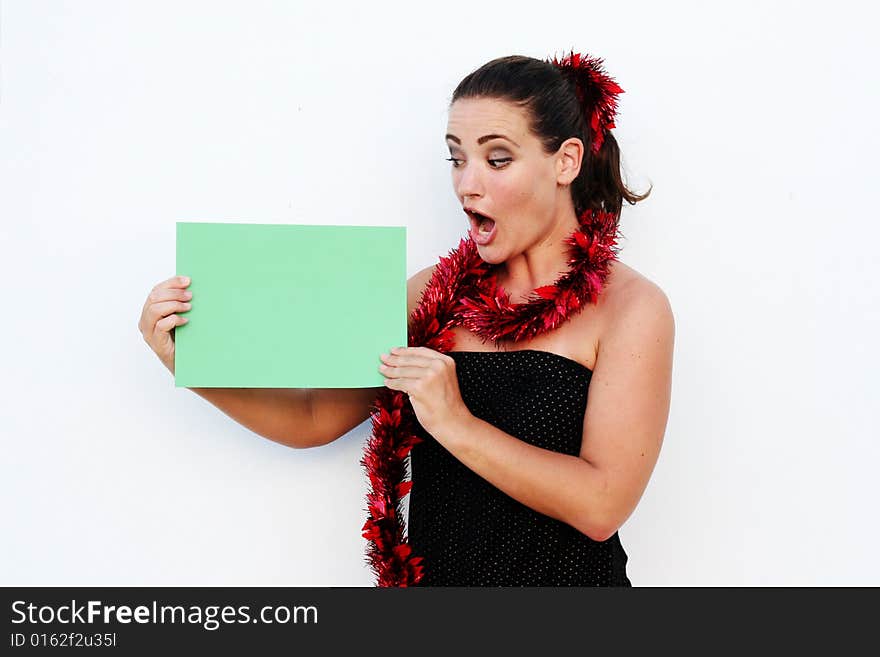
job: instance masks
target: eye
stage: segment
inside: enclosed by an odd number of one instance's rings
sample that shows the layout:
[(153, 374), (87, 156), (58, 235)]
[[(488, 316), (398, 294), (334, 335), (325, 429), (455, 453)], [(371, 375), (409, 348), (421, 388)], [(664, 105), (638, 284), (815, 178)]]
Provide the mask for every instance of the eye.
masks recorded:
[(445, 158), (452, 163), (453, 167), (457, 168), (461, 164), (462, 160), (457, 158), (449, 157), (451, 158)]
[(512, 161), (513, 158), (507, 157), (505, 158), (489, 159), (488, 161), (490, 165), (494, 168), (503, 168), (507, 164)]

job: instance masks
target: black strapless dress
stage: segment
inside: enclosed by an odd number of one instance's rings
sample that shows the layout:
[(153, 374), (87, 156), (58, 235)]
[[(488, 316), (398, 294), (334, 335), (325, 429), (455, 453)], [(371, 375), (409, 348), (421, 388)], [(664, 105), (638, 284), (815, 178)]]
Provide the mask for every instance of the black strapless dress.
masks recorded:
[[(424, 557), (425, 575), (419, 584), (425, 586), (631, 586), (626, 574), (627, 556), (616, 533), (604, 542), (596, 542), (567, 524), (537, 512), (511, 498), (459, 462), (429, 434), (420, 428), (421, 442), (411, 450), (412, 487), (409, 502), (409, 540), (415, 554)], [(501, 352), (453, 351), (463, 401), (475, 416), (532, 445), (570, 455), (579, 455), (591, 370), (563, 356), (544, 351), (520, 350)]]

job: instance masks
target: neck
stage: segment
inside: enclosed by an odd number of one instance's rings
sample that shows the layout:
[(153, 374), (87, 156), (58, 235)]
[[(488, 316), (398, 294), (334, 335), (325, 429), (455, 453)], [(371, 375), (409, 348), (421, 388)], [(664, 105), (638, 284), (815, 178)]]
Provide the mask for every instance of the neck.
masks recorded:
[(521, 253), (510, 258), (499, 266), (497, 277), (498, 283), (509, 295), (512, 302), (517, 302), (525, 298), (536, 288), (551, 284), (569, 269), (568, 260), (568, 247), (564, 241), (580, 226), (572, 207), (566, 212), (560, 213), (552, 225), (551, 229)]

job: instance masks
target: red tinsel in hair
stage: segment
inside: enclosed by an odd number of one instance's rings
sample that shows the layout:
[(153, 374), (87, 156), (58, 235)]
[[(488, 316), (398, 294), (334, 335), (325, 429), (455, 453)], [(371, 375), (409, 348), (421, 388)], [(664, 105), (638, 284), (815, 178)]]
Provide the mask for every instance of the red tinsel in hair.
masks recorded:
[[(444, 353), (454, 348), (453, 327), (462, 326), (485, 340), (497, 342), (527, 340), (555, 328), (598, 298), (617, 252), (617, 217), (610, 213), (588, 210), (579, 218), (580, 226), (566, 241), (569, 247), (569, 270), (553, 284), (536, 289), (528, 302), (512, 305), (507, 294), (497, 286), (494, 268), (482, 260), (472, 239), (463, 240), (447, 257), (442, 257), (410, 318), (409, 329), (409, 347), (422, 346)], [(405, 459), (419, 439), (416, 435), (418, 420), (404, 392), (382, 389), (374, 403), (371, 418), (373, 430), (361, 461), (369, 477), (370, 487), (367, 497), (368, 516), (362, 534), (368, 541), (367, 558), (379, 586), (408, 586), (419, 582), (424, 574), (423, 558), (413, 554), (405, 535), (401, 500), (410, 490), (413, 482), (405, 480)]]
[(604, 141), (605, 131), (615, 127), (614, 120), (618, 108), (617, 96), (625, 91), (602, 69), (603, 59), (572, 52), (559, 60), (555, 57), (550, 61), (570, 80), (574, 83), (576, 93), (589, 121), (589, 127), (592, 133), (592, 152), (598, 152)]

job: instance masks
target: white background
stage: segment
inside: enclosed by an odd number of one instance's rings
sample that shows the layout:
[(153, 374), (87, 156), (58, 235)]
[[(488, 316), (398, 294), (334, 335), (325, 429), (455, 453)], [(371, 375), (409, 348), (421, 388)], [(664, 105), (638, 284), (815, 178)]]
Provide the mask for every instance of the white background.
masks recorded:
[(632, 188), (655, 187), (647, 202), (624, 209), (622, 260), (659, 284), (670, 298), (677, 324), (673, 401), (662, 455), (640, 506), (620, 531), (635, 585), (878, 585), (878, 370), (877, 249), (878, 55), (869, 3), (741, 2), (737, 3), (573, 2), (314, 3), (274, 2), (17, 2), (0, 4), (0, 212), (2, 236), (2, 433), (0, 585), (372, 585), (361, 536), (366, 482), (359, 461), (367, 424), (325, 448), (297, 451), (258, 437), (188, 390), (178, 389), (135, 328), (143, 302), (152, 285), (174, 274), (175, 221), (232, 221), (400, 225), (408, 227), (409, 273), (426, 267), (456, 244), (466, 226), (451, 189), (443, 139), (448, 101), (457, 81), (490, 58), (513, 53), (544, 57), (572, 48), (600, 56), (624, 89), (616, 131)]

